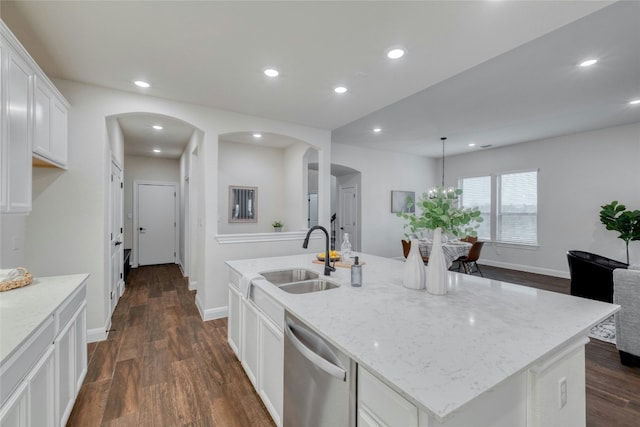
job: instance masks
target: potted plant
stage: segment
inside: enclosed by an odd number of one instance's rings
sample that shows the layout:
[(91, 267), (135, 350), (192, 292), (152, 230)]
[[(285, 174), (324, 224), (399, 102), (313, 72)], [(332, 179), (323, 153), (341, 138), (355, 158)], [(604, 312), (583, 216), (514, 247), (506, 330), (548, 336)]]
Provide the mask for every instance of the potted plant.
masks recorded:
[(281, 232), (283, 227), (283, 223), (281, 221), (277, 220), (272, 223), (272, 227), (273, 227), (275, 232)]
[[(422, 211), (419, 213), (399, 213), (397, 214), (406, 220), (405, 229), (409, 229), (411, 234), (419, 234), (427, 230), (435, 230), (440, 228), (441, 232), (458, 237), (471, 236), (477, 236), (476, 229), (483, 220), (480, 210), (476, 209), (464, 209), (459, 207), (458, 199), (462, 194), (462, 189), (450, 189), (446, 190), (440, 186), (438, 189), (429, 193), (424, 193), (421, 198), (417, 201), (416, 207)], [(412, 199), (408, 203), (413, 203)]]
[[(477, 236), (476, 229), (483, 220), (481, 213), (478, 209), (464, 209), (459, 206), (458, 199), (462, 193), (462, 189), (445, 189), (440, 187), (435, 190), (423, 194), (416, 204), (416, 213), (398, 213), (398, 215), (406, 220), (405, 228), (409, 229), (412, 234), (420, 234), (426, 230), (434, 230), (432, 247), (426, 272), (426, 287), (428, 292), (437, 295), (444, 295), (447, 291), (445, 280), (447, 267), (442, 248), (442, 232), (458, 237), (469, 236)], [(424, 287), (411, 281), (425, 280), (420, 275), (423, 269), (416, 240), (411, 246), (411, 251), (405, 266), (404, 285), (409, 288), (420, 289)], [(418, 275), (414, 272), (418, 269)]]
[(629, 251), (628, 247), (630, 241), (636, 241), (640, 240), (640, 210), (628, 211), (625, 205), (619, 204), (618, 201), (612, 201), (611, 203), (601, 206), (600, 219), (605, 226), (607, 230), (618, 231), (620, 239), (624, 240), (626, 245), (626, 252), (627, 264), (629, 264)]

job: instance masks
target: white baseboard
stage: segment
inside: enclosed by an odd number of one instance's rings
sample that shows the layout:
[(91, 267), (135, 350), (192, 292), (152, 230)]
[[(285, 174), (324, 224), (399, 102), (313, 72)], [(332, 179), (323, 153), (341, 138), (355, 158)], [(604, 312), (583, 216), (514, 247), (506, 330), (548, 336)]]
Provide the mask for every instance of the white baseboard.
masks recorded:
[(521, 271), (550, 276), (563, 278), (570, 279), (570, 275), (569, 272), (558, 270), (544, 268), (525, 265), (515, 264), (484, 259), (477, 264), (484, 265), (514, 270)]
[(111, 327), (111, 318), (108, 318), (105, 324), (102, 328), (88, 329), (87, 332), (87, 342), (90, 343), (94, 342), (103, 341), (107, 339), (108, 331)]
[(189, 280), (188, 289), (188, 290), (192, 291), (197, 289), (197, 281), (193, 281)]
[(214, 309), (204, 309), (199, 298), (197, 293), (195, 299), (198, 310), (201, 317), (203, 321), (214, 320), (214, 319), (223, 318), (228, 316), (228, 308), (227, 306), (212, 308)]

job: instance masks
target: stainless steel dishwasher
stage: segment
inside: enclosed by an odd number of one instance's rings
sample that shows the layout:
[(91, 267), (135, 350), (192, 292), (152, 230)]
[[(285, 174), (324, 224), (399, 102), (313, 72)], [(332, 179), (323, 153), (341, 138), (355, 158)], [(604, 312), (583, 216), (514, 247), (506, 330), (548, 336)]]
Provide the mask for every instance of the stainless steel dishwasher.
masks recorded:
[(356, 427), (356, 363), (318, 335), (287, 311), (285, 319), (284, 360), (284, 412), (283, 423), (284, 427)]

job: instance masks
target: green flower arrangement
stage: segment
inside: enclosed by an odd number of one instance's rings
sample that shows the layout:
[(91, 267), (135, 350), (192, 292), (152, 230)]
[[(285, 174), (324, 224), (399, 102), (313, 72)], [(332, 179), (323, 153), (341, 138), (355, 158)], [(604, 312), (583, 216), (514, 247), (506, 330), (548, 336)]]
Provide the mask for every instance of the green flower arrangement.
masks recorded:
[(277, 220), (272, 223), (272, 227), (277, 228), (281, 228), (283, 227), (283, 223), (281, 221)]
[[(464, 209), (459, 206), (458, 199), (462, 194), (462, 189), (446, 189), (439, 187), (435, 190), (425, 194), (417, 201), (416, 208), (420, 209), (422, 213), (398, 213), (397, 215), (407, 221), (404, 227), (411, 232), (404, 234), (408, 241), (409, 234), (417, 234), (427, 230), (434, 230), (440, 226), (442, 232), (460, 238), (467, 236), (477, 236), (477, 229), (483, 220), (479, 209)], [(413, 200), (409, 200), (409, 206), (413, 205)]]

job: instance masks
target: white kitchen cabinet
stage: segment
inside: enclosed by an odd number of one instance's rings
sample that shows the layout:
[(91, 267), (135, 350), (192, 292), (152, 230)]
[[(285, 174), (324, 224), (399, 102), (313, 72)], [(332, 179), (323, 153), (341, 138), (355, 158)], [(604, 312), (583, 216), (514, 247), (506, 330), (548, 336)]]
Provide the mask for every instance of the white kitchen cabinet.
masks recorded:
[(29, 426), (48, 427), (54, 427), (54, 347), (50, 343), (44, 354), (27, 375), (16, 391), (14, 392), (0, 411), (0, 427), (25, 427)]
[(67, 162), (67, 118), (68, 104), (57, 92), (48, 80), (36, 77), (35, 82), (34, 113), (34, 130), (33, 153), (37, 160), (35, 165), (51, 165), (66, 168)]
[(2, 107), (1, 111), (2, 131), (2, 195), (1, 208), (3, 213), (27, 213), (31, 211), (31, 183), (32, 179), (31, 158), (31, 145), (33, 130), (33, 83), (35, 71), (19, 53), (11, 39), (10, 33), (6, 35), (4, 24), (2, 24), (2, 59), (1, 64), (2, 72), (1, 77)]
[(24, 288), (18, 293), (7, 292), (0, 295), (0, 305), (9, 310), (0, 327), (0, 354), (2, 354), (0, 368), (0, 427), (29, 426), (45, 427), (65, 425), (87, 370), (86, 313), (86, 275), (39, 278), (33, 284)]
[(258, 287), (252, 286), (248, 300), (239, 290), (240, 277), (235, 271), (229, 270), (228, 340), (229, 344), (238, 357), (247, 375), (271, 416), (277, 426), (282, 425), (284, 387), (283, 383), (284, 375), (284, 310), (282, 306)]
[(86, 358), (86, 305), (84, 292), (80, 292), (69, 298), (57, 313), (59, 320), (60, 330), (54, 342), (56, 359), (56, 418), (59, 425), (65, 425), (73, 406), (86, 372), (87, 363)]
[(242, 298), (240, 293), (231, 284), (229, 285), (228, 306), (228, 321), (227, 325), (228, 337), (228, 343), (236, 355), (236, 356), (240, 357), (241, 346), (240, 348), (241, 337), (240, 333), (241, 329), (241, 304)]
[(259, 332), (258, 327), (259, 314), (254, 304), (248, 300), (243, 300), (242, 304), (241, 317), (242, 330), (241, 337), (241, 363), (249, 379), (257, 391), (258, 389), (257, 377), (258, 369), (258, 360), (259, 356), (258, 351), (259, 346), (258, 335)]
[(284, 338), (283, 331), (276, 326), (273, 322), (261, 314), (259, 321), (259, 351), (258, 388), (259, 394), (275, 422), (277, 426), (282, 425), (284, 386), (283, 380), (284, 378)]
[(31, 212), (32, 184), (32, 164), (65, 168), (67, 164), (67, 116), (69, 104), (55, 87), (4, 23), (0, 19), (0, 90), (1, 96), (0, 119), (1, 144), (0, 171), (0, 213), (27, 213)]
[(358, 373), (357, 414), (358, 422), (358, 426), (370, 426), (374, 427), (391, 426), (418, 427), (418, 411), (417, 407), (408, 401), (361, 366), (358, 366)]

